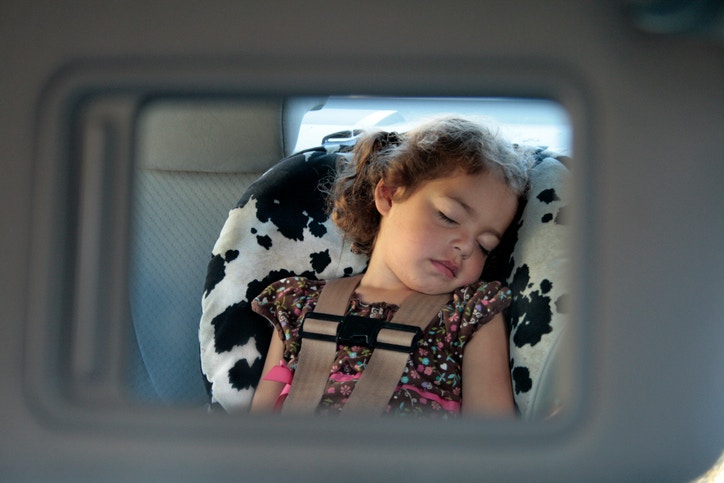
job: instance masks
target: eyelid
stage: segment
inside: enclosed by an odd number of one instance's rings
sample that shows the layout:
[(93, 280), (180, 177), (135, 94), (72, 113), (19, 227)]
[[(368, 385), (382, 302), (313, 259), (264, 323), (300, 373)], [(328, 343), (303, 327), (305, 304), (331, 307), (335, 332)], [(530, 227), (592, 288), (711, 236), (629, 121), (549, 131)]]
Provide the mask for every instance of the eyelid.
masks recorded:
[[(488, 255), (498, 247), (501, 241), (499, 238), (495, 237), (495, 242), (492, 238), (488, 240), (486, 235), (484, 239), (483, 236), (479, 237), (477, 242), (485, 254)], [(492, 248), (486, 248), (486, 244), (484, 244), (483, 240), (487, 240), (487, 246), (489, 246)]]
[(492, 250), (489, 250), (484, 247), (481, 243), (478, 243), (478, 245), (481, 249), (483, 253), (486, 257), (489, 256)]
[(450, 217), (440, 210), (438, 210), (438, 216), (445, 222), (453, 224), (459, 224), (457, 221)]

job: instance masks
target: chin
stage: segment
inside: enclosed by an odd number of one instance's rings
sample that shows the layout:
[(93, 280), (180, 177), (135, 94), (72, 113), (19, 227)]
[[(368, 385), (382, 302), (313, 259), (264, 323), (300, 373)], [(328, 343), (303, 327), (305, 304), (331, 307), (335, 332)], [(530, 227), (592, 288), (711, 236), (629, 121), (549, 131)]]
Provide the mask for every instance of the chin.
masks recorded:
[(416, 291), (424, 294), (431, 295), (436, 295), (446, 293), (452, 293), (456, 289), (466, 284), (461, 283), (457, 280), (453, 279), (453, 280), (434, 283), (420, 284), (422, 285), (412, 288)]

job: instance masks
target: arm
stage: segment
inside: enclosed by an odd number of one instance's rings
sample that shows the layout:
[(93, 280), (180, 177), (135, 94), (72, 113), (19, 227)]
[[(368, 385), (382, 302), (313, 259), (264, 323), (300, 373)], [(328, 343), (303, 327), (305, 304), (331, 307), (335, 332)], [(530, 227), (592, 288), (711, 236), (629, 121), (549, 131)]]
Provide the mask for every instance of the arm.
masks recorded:
[(270, 381), (263, 379), (276, 364), (282, 359), (284, 347), (281, 339), (278, 334), (274, 330), (262, 373), (262, 378), (255, 392), (251, 405), (250, 412), (272, 412), (276, 402), (285, 384), (280, 382)]
[(511, 378), (509, 368), (508, 339), (502, 314), (498, 313), (487, 323), (478, 329), (474, 336), (466, 345), (464, 349), (463, 366), (463, 397), (462, 406), (463, 414), (467, 416), (473, 415), (503, 417), (512, 417), (514, 413), (514, 405)]

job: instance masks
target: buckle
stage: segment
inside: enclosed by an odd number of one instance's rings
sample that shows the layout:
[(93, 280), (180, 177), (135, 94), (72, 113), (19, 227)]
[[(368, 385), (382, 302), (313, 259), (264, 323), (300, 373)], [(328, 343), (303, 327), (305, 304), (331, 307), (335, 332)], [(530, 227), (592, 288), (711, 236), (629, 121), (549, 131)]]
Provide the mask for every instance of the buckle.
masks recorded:
[(372, 348), (376, 347), (377, 336), (384, 322), (382, 319), (374, 319), (352, 315), (348, 315), (343, 318), (341, 323), (338, 328), (337, 337), (337, 343), (347, 345), (364, 345)]
[[(387, 322), (383, 320), (353, 315), (341, 316), (312, 312), (306, 315), (300, 328), (300, 337), (332, 342), (343, 345), (363, 345), (373, 349), (378, 348), (388, 350), (411, 353), (424, 332), (418, 327), (402, 324)], [(407, 344), (380, 341), (378, 336), (383, 329), (395, 331), (406, 332), (412, 335)], [(337, 323), (336, 336), (331, 335), (329, 330), (323, 331), (326, 333), (315, 332), (314, 328), (309, 328), (306, 323), (310, 319), (330, 323)], [(310, 326), (315, 325), (310, 322)]]

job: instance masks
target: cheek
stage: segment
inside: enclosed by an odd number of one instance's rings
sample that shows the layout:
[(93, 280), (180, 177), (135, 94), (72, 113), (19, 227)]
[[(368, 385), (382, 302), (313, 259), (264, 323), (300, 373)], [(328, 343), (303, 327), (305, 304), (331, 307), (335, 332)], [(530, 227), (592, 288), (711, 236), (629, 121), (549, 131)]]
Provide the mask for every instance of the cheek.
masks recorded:
[(442, 239), (439, 227), (430, 221), (420, 216), (410, 216), (401, 221), (399, 228), (398, 235), (409, 242), (407, 249), (415, 249), (418, 247), (430, 247)]

